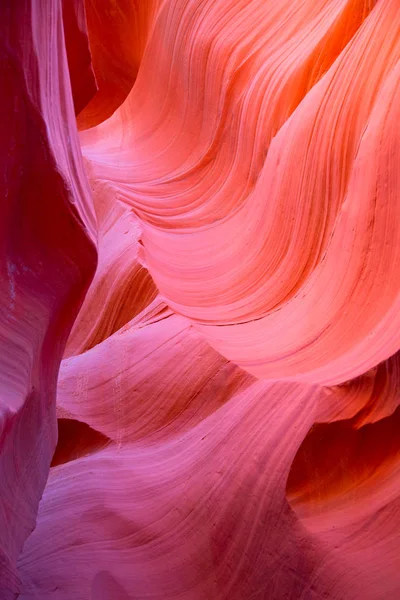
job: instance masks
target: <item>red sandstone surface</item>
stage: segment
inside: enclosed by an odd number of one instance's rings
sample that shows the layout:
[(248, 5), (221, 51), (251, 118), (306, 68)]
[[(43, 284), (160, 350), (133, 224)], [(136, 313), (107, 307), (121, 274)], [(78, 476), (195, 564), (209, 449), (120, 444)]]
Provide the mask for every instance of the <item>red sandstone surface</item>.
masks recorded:
[(394, 0), (4, 0), (0, 5), (1, 141), (0, 300), (0, 600), (399, 600), (400, 586), (400, 1)]

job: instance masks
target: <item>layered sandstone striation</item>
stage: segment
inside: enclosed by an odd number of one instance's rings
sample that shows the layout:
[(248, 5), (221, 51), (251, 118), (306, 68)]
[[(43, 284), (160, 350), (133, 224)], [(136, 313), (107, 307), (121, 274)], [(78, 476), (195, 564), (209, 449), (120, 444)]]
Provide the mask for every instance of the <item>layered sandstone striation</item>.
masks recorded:
[(18, 0), (0, 5), (1, 135), (0, 387), (0, 600), (320, 600), (397, 600), (400, 596), (400, 168), (400, 5), (398, 0)]

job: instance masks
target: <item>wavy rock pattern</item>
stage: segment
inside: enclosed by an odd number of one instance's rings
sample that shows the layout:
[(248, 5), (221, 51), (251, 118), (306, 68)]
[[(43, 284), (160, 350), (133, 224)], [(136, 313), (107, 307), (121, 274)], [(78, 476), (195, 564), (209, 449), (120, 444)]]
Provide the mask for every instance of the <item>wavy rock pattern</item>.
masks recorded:
[[(124, 105), (103, 125), (82, 135), (84, 153), (91, 160), (94, 177), (114, 186), (116, 196), (135, 208), (144, 223), (143, 238), (146, 262), (160, 291), (167, 297), (172, 308), (196, 321), (199, 329), (219, 352), (259, 377), (292, 378), (327, 384), (340, 383), (361, 374), (399, 349), (399, 338), (395, 335), (398, 295), (391, 282), (399, 273), (399, 261), (395, 252), (398, 236), (395, 221), (398, 180), (398, 94), (400, 38), (398, 0), (379, 2), (302, 2), (295, 9), (292, 2), (236, 2), (164, 4), (156, 24), (134, 88)], [(377, 30), (386, 34), (376, 42)], [(161, 56), (155, 66), (153, 56)]]
[(2, 212), (0, 379), (0, 600), (320, 600), (397, 600), (400, 596), (400, 393), (399, 250), (400, 152), (400, 5), (398, 0), (104, 0), (22, 0), (0, 6), (0, 62), (3, 85), (1, 170)]

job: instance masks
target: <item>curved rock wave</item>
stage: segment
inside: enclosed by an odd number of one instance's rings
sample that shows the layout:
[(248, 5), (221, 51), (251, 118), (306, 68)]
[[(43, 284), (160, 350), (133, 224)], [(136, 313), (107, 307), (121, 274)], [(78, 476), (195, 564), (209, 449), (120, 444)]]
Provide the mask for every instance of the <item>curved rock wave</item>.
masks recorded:
[(137, 1), (25, 0), (0, 7), (0, 67), (3, 85), (1, 170), (2, 204), (0, 379), (0, 600), (262, 600), (395, 600), (399, 597), (400, 417), (399, 227), (400, 177), (400, 7), (397, 0), (166, 0)]

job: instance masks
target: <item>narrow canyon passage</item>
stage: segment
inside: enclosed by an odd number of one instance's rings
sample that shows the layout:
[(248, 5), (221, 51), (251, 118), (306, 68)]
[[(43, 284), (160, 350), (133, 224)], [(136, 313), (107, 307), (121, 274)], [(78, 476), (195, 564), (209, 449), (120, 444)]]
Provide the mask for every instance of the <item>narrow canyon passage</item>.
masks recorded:
[(0, 4), (1, 149), (0, 372), (0, 600), (399, 600), (400, 588), (400, 4), (398, 0), (3, 0)]

